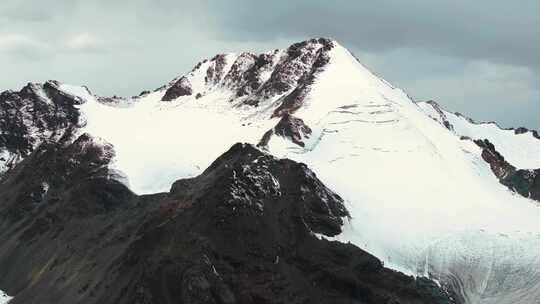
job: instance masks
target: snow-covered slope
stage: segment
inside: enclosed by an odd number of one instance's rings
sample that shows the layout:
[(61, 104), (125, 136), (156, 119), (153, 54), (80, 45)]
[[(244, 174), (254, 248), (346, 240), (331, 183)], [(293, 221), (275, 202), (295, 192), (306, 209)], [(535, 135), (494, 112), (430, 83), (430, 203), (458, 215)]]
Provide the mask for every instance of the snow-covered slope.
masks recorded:
[(348, 52), (337, 49), (331, 56), (331, 63), (319, 77), (313, 87), (307, 105), (294, 114), (314, 130), (310, 141), (303, 150), (276, 136), (269, 144), (269, 151), (309, 164), (324, 182), (350, 201), (349, 210), (353, 216), (349, 227), (338, 239), (355, 243), (373, 253), (395, 268), (420, 275), (427, 274), (455, 287), (469, 303), (531, 303), (540, 300), (538, 291), (540, 239), (539, 208), (534, 202), (515, 195), (500, 185), (488, 166), (480, 156), (480, 149), (471, 141), (463, 141), (426, 115), (400, 90), (375, 77), (352, 58)]
[[(119, 107), (101, 102), (85, 88), (66, 85), (61, 86), (62, 90), (87, 100), (80, 108), (85, 124), (83, 131), (104, 139), (114, 145), (117, 155), (115, 167), (129, 176), (131, 189), (139, 193), (149, 193), (168, 190), (172, 182), (181, 177), (198, 175), (231, 144), (239, 141), (257, 143), (265, 132), (270, 129), (279, 121), (279, 117), (273, 117), (273, 113), (283, 100), (305, 86), (305, 78), (318, 71), (320, 62), (325, 58), (333, 42), (324, 38), (298, 43), (283, 51), (275, 51), (257, 55), (248, 53), (220, 55), (200, 63), (190, 72), (156, 91), (144, 95), (129, 103), (130, 107)], [(179, 96), (170, 100), (172, 96)]]
[(432, 100), (428, 102), (419, 102), (418, 105), (425, 113), (442, 124), (446, 126), (457, 135), (475, 139), (487, 139), (494, 144), (497, 150), (502, 153), (507, 160), (513, 165), (518, 168), (525, 169), (540, 168), (540, 137), (536, 131), (528, 130), (524, 128), (510, 129), (502, 129), (495, 122), (481, 123), (477, 123), (470, 119), (458, 113), (452, 113), (445, 110)]
[(540, 142), (529, 133), (516, 135), (513, 131), (496, 131), (463, 122), (461, 117), (445, 118), (452, 124), (454, 132), (446, 128), (436, 109), (414, 103), (402, 90), (395, 88), (363, 67), (351, 53), (334, 41), (319, 39), (296, 44), (285, 50), (256, 55), (247, 53), (220, 55), (199, 64), (191, 71), (159, 89), (118, 105), (94, 96), (84, 87), (61, 85), (60, 90), (85, 100), (79, 107), (85, 124), (78, 132), (87, 132), (113, 144), (116, 154), (114, 167), (126, 175), (133, 190), (141, 194), (167, 190), (175, 179), (198, 175), (218, 156), (235, 142), (259, 143), (261, 147), (279, 157), (286, 157), (308, 164), (323, 182), (345, 199), (352, 217), (338, 240), (349, 241), (379, 257), (389, 266), (407, 273), (434, 277), (468, 303), (540, 303), (540, 208), (536, 202), (517, 195), (501, 185), (481, 156), (482, 150), (471, 140), (461, 140), (461, 135), (476, 138), (488, 137), (511, 163), (519, 167), (540, 167)]

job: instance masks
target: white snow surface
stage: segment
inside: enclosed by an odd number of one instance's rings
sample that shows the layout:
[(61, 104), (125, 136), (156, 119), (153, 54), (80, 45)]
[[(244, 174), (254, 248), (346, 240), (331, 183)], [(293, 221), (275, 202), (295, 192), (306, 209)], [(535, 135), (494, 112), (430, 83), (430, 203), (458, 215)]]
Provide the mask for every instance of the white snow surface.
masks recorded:
[[(453, 131), (460, 136), (465, 136), (474, 139), (488, 139), (505, 158), (509, 162), (516, 167), (522, 169), (533, 169), (540, 168), (540, 139), (534, 137), (531, 132), (519, 134), (515, 134), (513, 130), (500, 128), (497, 124), (492, 122), (486, 123), (476, 123), (472, 122), (463, 116), (440, 109), (443, 113), (448, 121), (453, 127)], [(434, 109), (434, 105), (425, 102), (417, 103), (423, 111), (431, 117), (441, 122), (441, 114)]]
[(160, 102), (165, 91), (159, 91), (150, 94), (128, 108), (113, 107), (99, 103), (93, 98), (80, 107), (87, 123), (82, 131), (101, 138), (114, 145), (116, 156), (113, 167), (127, 175), (132, 190), (141, 194), (168, 191), (173, 182), (179, 178), (197, 176), (214, 160), (235, 143), (239, 141), (250, 142), (257, 142), (262, 134), (276, 124), (276, 119), (270, 120), (249, 119), (241, 109), (233, 110), (228, 101), (228, 92), (222, 91), (209, 92), (203, 97), (197, 100), (192, 95), (171, 103)]
[(9, 303), (12, 298), (12, 297), (9, 296), (4, 292), (0, 290), (0, 304), (5, 304)]
[[(344, 198), (351, 216), (338, 240), (353, 243), (380, 258), (387, 266), (412, 275), (428, 276), (444, 284), (453, 285), (468, 303), (540, 303), (540, 207), (533, 201), (514, 194), (499, 183), (480, 155), (481, 151), (472, 141), (463, 140), (437, 122), (401, 90), (393, 87), (367, 70), (345, 49), (337, 44), (331, 52), (330, 62), (315, 81), (303, 107), (294, 114), (305, 122), (314, 132), (302, 148), (281, 137), (272, 136), (267, 150), (278, 157), (286, 157), (306, 163), (326, 185)], [(194, 88), (205, 92), (204, 97), (184, 96), (172, 102), (160, 102), (165, 90), (153, 92), (126, 108), (112, 107), (100, 103), (92, 96), (85, 96), (87, 102), (80, 106), (87, 123), (83, 131), (102, 138), (114, 145), (116, 153), (114, 168), (123, 172), (129, 177), (131, 188), (139, 194), (168, 190), (174, 180), (199, 174), (216, 158), (236, 142), (257, 143), (265, 132), (273, 127), (279, 119), (270, 117), (277, 105), (274, 100), (266, 101), (262, 107), (239, 106), (230, 100), (232, 93), (223, 86), (204, 87), (203, 80), (193, 76), (190, 80)], [(540, 149), (540, 141), (520, 142), (521, 147), (511, 148), (516, 143), (496, 131), (489, 134), (504, 157), (521, 165), (535, 165), (536, 149)], [(482, 132), (456, 123), (459, 132)], [(70, 88), (71, 93), (84, 94), (76, 89)]]
[(8, 151), (4, 149), (5, 150), (0, 150), (0, 175), (1, 175), (10, 168), (8, 166), (12, 159), (13, 159), (14, 155)]

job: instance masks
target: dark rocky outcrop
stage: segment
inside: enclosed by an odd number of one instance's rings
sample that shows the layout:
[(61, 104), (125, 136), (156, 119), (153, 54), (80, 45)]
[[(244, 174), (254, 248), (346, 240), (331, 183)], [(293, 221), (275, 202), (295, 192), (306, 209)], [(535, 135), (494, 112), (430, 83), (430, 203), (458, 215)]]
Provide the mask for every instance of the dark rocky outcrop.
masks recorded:
[(482, 140), (476, 140), (474, 141), (478, 146), (482, 148), (482, 158), (490, 165), (491, 169), (495, 175), (503, 185), (525, 197), (540, 201), (540, 169), (518, 169), (505, 160), (503, 156), (498, 152), (493, 144), (486, 139)]
[(473, 140), (482, 150), (482, 158), (490, 165), (491, 169), (495, 175), (499, 179), (503, 179), (514, 171), (515, 171), (515, 167), (514, 167), (504, 159), (504, 157), (497, 151), (492, 143), (487, 139), (482, 140)]
[(83, 135), (72, 143), (53, 143), (39, 148), (12, 170), (0, 184), (0, 288), (15, 297), (12, 303), (338, 303), (451, 303), (446, 295), (431, 281), (413, 278), (384, 268), (379, 260), (353, 245), (319, 239), (314, 233), (331, 236), (340, 232), (343, 221), (348, 215), (341, 198), (323, 185), (305, 165), (284, 159), (277, 159), (249, 145), (237, 144), (219, 158), (198, 177), (176, 181), (168, 193), (139, 196), (133, 194), (113, 177), (107, 164), (114, 155), (108, 144)]
[(439, 104), (436, 102), (432, 100), (425, 102), (433, 107), (433, 108), (438, 114), (439, 115), (443, 125), (449, 130), (452, 131), (454, 131), (454, 127), (453, 126), (448, 120), (446, 114)]
[(223, 78), (225, 72), (224, 70), (226, 63), (226, 58), (225, 54), (219, 54), (210, 60), (215, 63), (209, 67), (206, 72), (205, 81), (207, 84), (211, 84), (215, 85), (216, 84)]
[(236, 96), (240, 97), (252, 94), (257, 91), (261, 87), (264, 82), (262, 78), (263, 71), (264, 72), (270, 71), (273, 67), (273, 65), (277, 58), (277, 53), (275, 50), (273, 53), (267, 54), (269, 53), (261, 54), (255, 57), (252, 65), (243, 75), (244, 80), (237, 91)]
[(330, 39), (322, 38), (317, 39), (313, 39), (293, 44), (287, 50), (287, 59), (281, 63), (277, 65), (269, 79), (261, 89), (262, 96), (275, 96), (293, 89), (298, 84), (304, 83), (300, 79), (308, 80), (310, 74), (314, 73), (314, 70), (320, 68), (323, 61), (319, 59), (323, 54), (327, 54), (335, 45)]
[(189, 81), (186, 77), (181, 77), (180, 79), (176, 81), (173, 85), (169, 87), (162, 98), (162, 101), (171, 101), (179, 97), (192, 95), (192, 89), (191, 85)]
[(540, 139), (540, 135), (539, 135), (538, 131), (534, 130), (531, 130), (524, 127), (519, 127), (514, 129), (514, 133), (517, 135), (521, 134), (525, 134), (529, 132), (531, 132), (531, 133), (535, 138)]
[(322, 39), (323, 46), (315, 53), (315, 59), (310, 70), (302, 75), (302, 78), (298, 81), (299, 85), (289, 94), (285, 96), (280, 100), (280, 104), (273, 113), (273, 117), (279, 117), (287, 114), (291, 114), (298, 110), (303, 105), (305, 98), (311, 89), (311, 86), (314, 82), (316, 77), (324, 68), (329, 62), (330, 58), (328, 52), (333, 46), (332, 42)]
[(56, 141), (60, 138), (71, 133), (82, 124), (77, 106), (84, 101), (80, 98), (69, 94), (59, 89), (59, 83), (55, 81), (49, 81), (43, 84), (30, 83), (18, 92), (12, 91), (5, 91), (0, 94), (0, 152), (7, 151), (18, 158), (22, 158), (29, 154), (40, 144), (47, 141)]
[(293, 113), (301, 106), (317, 74), (321, 72), (330, 59), (329, 51), (336, 46), (331, 39), (319, 38), (296, 43), (283, 51), (278, 50), (261, 54), (242, 53), (232, 62), (229, 70), (225, 71), (227, 56), (220, 54), (209, 60), (205, 60), (196, 65), (192, 71), (173, 84), (169, 86), (162, 100), (169, 101), (181, 96), (189, 95), (202, 92), (192, 92), (189, 83), (189, 77), (197, 73), (205, 73), (205, 84), (208, 90), (212, 90), (216, 86), (224, 87), (232, 92), (231, 101), (238, 101), (238, 106), (259, 106), (260, 102), (279, 97), (279, 106), (274, 115), (281, 116), (285, 113)]
[(263, 136), (261, 140), (258, 145), (260, 147), (266, 147), (270, 140), (273, 135), (277, 135), (286, 138), (290, 140), (301, 147), (305, 147), (304, 139), (309, 137), (312, 133), (311, 128), (305, 124), (303, 120), (292, 115), (288, 114), (284, 114), (276, 126), (272, 129), (266, 132)]

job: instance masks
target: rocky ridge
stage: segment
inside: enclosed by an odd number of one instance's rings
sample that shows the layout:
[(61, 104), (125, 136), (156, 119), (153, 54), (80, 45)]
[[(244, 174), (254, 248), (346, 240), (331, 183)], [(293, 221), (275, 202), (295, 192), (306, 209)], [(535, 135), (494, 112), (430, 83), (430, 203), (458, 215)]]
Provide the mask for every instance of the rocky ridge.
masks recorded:
[(338, 234), (348, 213), (341, 198), (323, 185), (305, 165), (285, 159), (277, 159), (248, 144), (237, 144), (219, 158), (198, 177), (176, 181), (168, 193), (138, 196), (113, 178), (106, 165), (114, 155), (109, 145), (83, 135), (70, 144), (49, 144), (41, 146), (11, 171), (0, 185), (0, 286), (14, 297), (12, 304), (31, 302), (50, 303), (302, 303), (310, 302), (327, 303), (390, 303), (454, 303), (449, 296), (428, 279), (417, 279), (386, 269), (379, 260), (351, 244), (327, 241), (316, 234), (331, 236)]
[[(489, 164), (492, 171), (501, 183), (513, 191), (527, 198), (540, 201), (540, 168), (521, 168), (517, 166), (520, 164), (514, 164), (505, 157), (497, 145), (508, 144), (498, 139), (499, 133), (510, 132), (516, 138), (525, 137), (529, 136), (535, 140), (540, 140), (540, 136), (536, 130), (530, 130), (524, 127), (512, 128), (501, 128), (496, 122), (475, 122), (474, 120), (459, 113), (449, 113), (434, 101), (428, 101), (424, 103), (419, 103), (421, 107), (429, 106), (434, 112), (429, 111), (430, 115), (450, 131), (461, 137), (462, 140), (473, 140), (482, 150), (482, 158)], [(462, 120), (474, 128), (479, 126), (491, 128), (495, 132), (485, 133), (475, 133), (473, 130), (463, 134), (465, 128), (454, 126)], [(454, 115), (454, 122), (449, 118)], [(509, 142), (508, 145), (513, 145)]]

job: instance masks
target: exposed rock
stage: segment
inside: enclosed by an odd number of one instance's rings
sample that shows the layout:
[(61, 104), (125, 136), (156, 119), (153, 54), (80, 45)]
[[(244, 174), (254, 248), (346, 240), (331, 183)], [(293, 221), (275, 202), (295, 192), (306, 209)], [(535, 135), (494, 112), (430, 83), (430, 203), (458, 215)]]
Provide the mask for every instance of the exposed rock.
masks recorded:
[[(232, 63), (227, 63), (234, 55), (219, 54), (211, 59), (200, 62), (187, 74), (176, 81), (171, 85), (162, 87), (156, 90), (167, 89), (162, 101), (169, 101), (179, 97), (199, 93), (203, 96), (210, 91), (225, 88), (231, 92), (230, 101), (235, 102), (237, 106), (246, 105), (256, 107), (262, 102), (276, 99), (281, 96), (280, 106), (275, 115), (280, 117), (284, 112), (292, 113), (302, 105), (305, 96), (308, 92), (316, 74), (320, 72), (329, 61), (329, 51), (334, 47), (334, 43), (331, 39), (320, 38), (309, 40), (294, 44), (284, 51), (277, 50), (261, 54), (243, 53), (237, 56)], [(202, 92), (193, 92), (191, 81), (201, 82), (200, 76), (204, 76), (204, 83), (196, 84), (204, 86)], [(229, 66), (228, 71), (224, 69)]]
[[(64, 106), (69, 105), (79, 105), (87, 101), (81, 98), (82, 97), (72, 95), (64, 91), (60, 90), (59, 85), (60, 87), (60, 82), (56, 81), (48, 81), (43, 84), (43, 89), (48, 97), (52, 100), (55, 104)], [(90, 93), (86, 87), (84, 88)]]
[(162, 98), (162, 101), (171, 101), (179, 97), (184, 96), (188, 96), (192, 94), (192, 89), (191, 84), (187, 78), (186, 77), (182, 77), (177, 81), (170, 87), (167, 90)]
[(519, 134), (525, 134), (529, 132), (531, 132), (531, 133), (535, 138), (540, 139), (540, 135), (539, 135), (538, 131), (534, 130), (531, 130), (524, 127), (519, 127), (515, 129), (514, 128), (514, 133), (518, 135)]
[(244, 73), (243, 77), (243, 81), (237, 91), (236, 96), (240, 97), (252, 94), (258, 90), (266, 80), (263, 77), (263, 73), (271, 71), (277, 58), (277, 52), (261, 54), (255, 58), (255, 60), (249, 69)]
[(475, 143), (482, 148), (482, 158), (490, 165), (491, 169), (495, 175), (503, 185), (525, 197), (540, 201), (540, 169), (518, 169), (506, 161), (502, 155), (497, 151), (493, 144), (486, 139), (482, 140), (474, 140)]
[(497, 178), (503, 179), (514, 171), (516, 170), (511, 164), (507, 162), (501, 154), (497, 151), (492, 143), (489, 140), (485, 139), (483, 140), (473, 140), (477, 145), (482, 148), (482, 158), (490, 165), (491, 169)]
[(332, 41), (328, 39), (321, 38), (319, 39), (314, 39), (294, 44), (287, 49), (287, 59), (277, 65), (269, 79), (262, 87), (260, 95), (263, 97), (275, 96), (286, 92), (298, 85), (301, 79), (309, 81), (309, 75), (314, 73), (314, 70), (319, 69), (324, 62), (322, 60), (318, 62), (319, 58), (332, 49), (334, 45)]
[[(252, 70), (253, 72), (253, 67), (256, 61), (256, 55), (249, 53), (245, 52), (240, 54), (232, 65), (229, 71), (224, 79), (224, 84), (225, 86), (234, 90), (238, 89), (236, 96), (240, 97), (248, 94), (247, 89), (243, 88), (244, 86), (248, 87), (250, 86), (247, 75), (248, 75), (247, 71)], [(248, 74), (254, 74), (252, 72)]]
[(226, 58), (225, 54), (218, 54), (213, 58), (209, 61), (215, 63), (209, 67), (206, 72), (206, 75), (205, 80), (206, 84), (214, 85), (220, 82), (222, 79), (224, 75), (224, 68), (226, 64)]
[(115, 107), (127, 107), (133, 101), (128, 100), (127, 98), (119, 97), (115, 95), (116, 96), (108, 97), (97, 97), (97, 99), (100, 103)]
[[(49, 81), (43, 84), (30, 83), (18, 92), (8, 91), (0, 93), (0, 154), (4, 151), (12, 155), (16, 159), (20, 160), (33, 151), (37, 146), (46, 141), (55, 141), (72, 132), (81, 125), (79, 111), (76, 106), (83, 102), (81, 98), (70, 95), (60, 90), (56, 81)], [(15, 161), (7, 167), (11, 167), (19, 161)]]
[[(384, 268), (380, 261), (353, 245), (319, 239), (314, 232), (330, 236), (340, 233), (344, 217), (348, 215), (341, 198), (325, 187), (305, 165), (284, 159), (277, 159), (249, 145), (236, 144), (198, 177), (176, 181), (168, 193), (140, 196), (133, 195), (126, 187), (107, 176), (106, 168), (111, 156), (108, 145), (84, 136), (72, 144), (52, 147), (36, 152), (10, 172), (8, 179), (0, 185), (0, 287), (14, 297), (12, 304), (31, 302), (51, 303), (338, 303), (453, 303), (432, 281), (415, 279)], [(26, 205), (31, 188), (34, 202), (15, 218), (11, 209)]]
[(454, 131), (454, 129), (451, 123), (449, 122), (445, 112), (443, 110), (438, 103), (432, 100), (430, 100), (426, 102), (426, 103), (430, 104), (433, 108), (439, 115), (443, 125), (449, 130), (452, 131)]
[(320, 73), (329, 62), (330, 58), (329, 57), (328, 52), (332, 47), (332, 42), (324, 40), (322, 41), (330, 44), (323, 44), (323, 47), (317, 51), (316, 58), (309, 73), (304, 74), (299, 82), (299, 85), (289, 94), (283, 97), (280, 104), (273, 113), (273, 117), (279, 117), (287, 114), (292, 114), (302, 106), (305, 98), (309, 92), (317, 74)]
[(529, 130), (527, 128), (521, 127), (517, 127), (519, 128), (514, 129), (514, 133), (517, 135), (527, 133)]
[(305, 124), (303, 120), (292, 115), (288, 114), (284, 114), (276, 126), (271, 130), (265, 133), (265, 134), (257, 146), (266, 147), (273, 134), (281, 136), (290, 140), (294, 143), (302, 147), (305, 147), (304, 139), (309, 137), (312, 133), (311, 128)]

